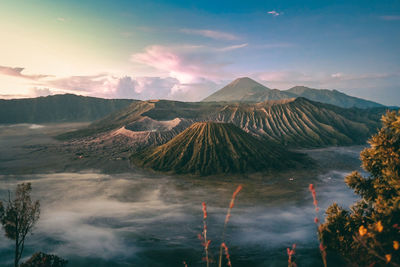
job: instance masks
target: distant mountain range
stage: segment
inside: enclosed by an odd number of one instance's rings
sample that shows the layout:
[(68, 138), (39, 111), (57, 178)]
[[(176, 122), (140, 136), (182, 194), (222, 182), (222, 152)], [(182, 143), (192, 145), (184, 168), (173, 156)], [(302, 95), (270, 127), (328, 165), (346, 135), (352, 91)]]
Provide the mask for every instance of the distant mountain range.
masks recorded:
[(182, 174), (187, 173), (198, 175), (207, 175), (223, 173), (241, 173), (256, 172), (270, 170), (285, 170), (298, 167), (313, 166), (312, 161), (305, 155), (299, 153), (291, 152), (283, 148), (279, 147), (276, 143), (258, 139), (252, 135), (229, 123), (203, 122), (199, 122), (193, 124), (181, 133), (165, 144), (154, 148), (150, 148), (135, 154), (131, 157), (132, 162), (136, 165), (157, 171)]
[(278, 100), (299, 97), (303, 97), (315, 101), (335, 105), (341, 107), (348, 108), (352, 107), (363, 108), (381, 107), (384, 106), (378, 103), (347, 95), (336, 90), (318, 89), (314, 89), (302, 86), (297, 86), (287, 90), (283, 90), (271, 89), (249, 78), (245, 77), (243, 78), (238, 78), (223, 88), (204, 99), (205, 102), (215, 101), (216, 102), (220, 101), (235, 102), (261, 102), (271, 100)]
[[(139, 100), (121, 99), (106, 99), (91, 97), (79, 96), (70, 94), (43, 97), (20, 99), (0, 100), (0, 123), (35, 123), (58, 122), (82, 122), (98, 120), (112, 113), (120, 110)], [(335, 90), (315, 89), (299, 86), (283, 91), (275, 89), (270, 89), (259, 83), (249, 78), (239, 78), (223, 88), (203, 100), (202, 102), (248, 102), (252, 103), (261, 102), (272, 100), (282, 100), (303, 97), (313, 101), (330, 104), (346, 108), (352, 107), (363, 108), (384, 107), (383, 105), (373, 102), (350, 96)], [(206, 104), (201, 108), (207, 108)]]
[(0, 123), (34, 123), (57, 122), (79, 122), (94, 121), (123, 108), (134, 102), (134, 100), (122, 99), (106, 99), (80, 96), (69, 94), (43, 97), (22, 99), (2, 100), (0, 98)]

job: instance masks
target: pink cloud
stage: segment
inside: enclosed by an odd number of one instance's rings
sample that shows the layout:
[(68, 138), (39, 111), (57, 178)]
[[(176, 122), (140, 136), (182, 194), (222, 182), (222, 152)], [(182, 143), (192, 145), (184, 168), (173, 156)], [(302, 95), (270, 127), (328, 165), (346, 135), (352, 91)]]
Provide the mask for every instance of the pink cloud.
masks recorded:
[(148, 99), (166, 99), (186, 101), (198, 101), (209, 95), (211, 92), (220, 86), (210, 81), (202, 80), (198, 83), (192, 83), (188, 84), (182, 83), (176, 78), (168, 77), (164, 78), (160, 77), (145, 77), (117, 76), (109, 74), (88, 75), (90, 76), (72, 76), (45, 81), (32, 88), (27, 96), (32, 97), (50, 95), (58, 93), (71, 93), (83, 95), (107, 98), (123, 98), (147, 100)]
[(157, 45), (153, 45), (146, 48), (144, 52), (131, 55), (131, 61), (147, 65), (164, 72), (169, 76), (177, 79), (182, 83), (195, 83), (202, 79), (211, 80), (219, 80), (224, 74), (223, 68), (226, 64), (218, 60), (218, 54), (221, 50), (212, 48), (211, 49), (201, 46), (191, 46), (169, 47)]
[(17, 77), (23, 78), (25, 79), (38, 80), (43, 78), (50, 77), (50, 75), (29, 75), (21, 73), (23, 72), (25, 68), (18, 67), (0, 66), (0, 74)]
[(31, 89), (31, 93), (34, 97), (38, 97), (43, 96), (53, 95), (54, 93), (51, 89), (47, 88), (45, 88), (35, 87)]
[(283, 13), (278, 13), (277, 11), (273, 10), (271, 11), (266, 12), (270, 15), (274, 16), (278, 16), (282, 14)]
[(46, 82), (46, 84), (54, 87), (66, 90), (75, 91), (86, 92), (90, 92), (103, 90), (110, 86), (110, 84), (114, 84), (112, 77), (106, 74), (97, 74), (99, 75), (85, 76), (73, 76), (55, 79)]

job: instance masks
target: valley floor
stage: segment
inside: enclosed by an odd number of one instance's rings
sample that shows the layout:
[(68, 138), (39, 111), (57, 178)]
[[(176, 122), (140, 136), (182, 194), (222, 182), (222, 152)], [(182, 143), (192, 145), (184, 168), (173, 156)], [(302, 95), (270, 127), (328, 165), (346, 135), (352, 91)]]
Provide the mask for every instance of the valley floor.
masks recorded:
[[(19, 182), (28, 181), (33, 185), (34, 199), (40, 199), (42, 210), (41, 217), (33, 235), (28, 240), (25, 257), (37, 250), (57, 254), (69, 260), (69, 266), (182, 266), (182, 261), (186, 261), (189, 266), (202, 266), (203, 249), (196, 235), (202, 231), (202, 220), (201, 201), (207, 202), (209, 215), (209, 235), (212, 241), (211, 249), (216, 257), (226, 211), (232, 193), (238, 184), (243, 184), (243, 190), (239, 193), (227, 231), (226, 243), (229, 247), (233, 266), (287, 266), (286, 248), (295, 242), (298, 246), (297, 257), (299, 266), (321, 266), (314, 222), (314, 212), (311, 196), (308, 191), (308, 183), (314, 183), (322, 210), (334, 201), (346, 207), (356, 198), (343, 182), (344, 176), (351, 171), (360, 168), (359, 153), (363, 147), (336, 147), (303, 151), (319, 162), (319, 169), (243, 176), (197, 178), (184, 176), (176, 177), (147, 173), (129, 166), (126, 155), (110, 155), (105, 152), (97, 157), (86, 157), (79, 152), (54, 140), (52, 136), (65, 130), (84, 126), (84, 124), (25, 125), (0, 126), (0, 199)], [(12, 242), (0, 237), (0, 266), (6, 266), (12, 263)]]

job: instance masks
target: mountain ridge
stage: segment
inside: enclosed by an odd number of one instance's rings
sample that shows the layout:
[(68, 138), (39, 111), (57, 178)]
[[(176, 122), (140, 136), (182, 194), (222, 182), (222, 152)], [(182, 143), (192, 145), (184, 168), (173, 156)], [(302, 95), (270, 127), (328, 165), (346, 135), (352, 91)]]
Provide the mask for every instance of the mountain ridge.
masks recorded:
[[(312, 101), (305, 98), (295, 98), (291, 99), (273, 100), (258, 103), (242, 102), (235, 103), (221, 102), (196, 102), (192, 103), (166, 100), (155, 101), (142, 101), (133, 103), (124, 109), (94, 123), (85, 129), (72, 132), (59, 136), (64, 140), (88, 138), (104, 135), (108, 136), (110, 131), (115, 131), (124, 127), (127, 131), (131, 130), (135, 136), (139, 136), (138, 129), (140, 130), (140, 136), (149, 136), (160, 135), (152, 145), (159, 145), (169, 140), (185, 129), (192, 123), (206, 121), (232, 123), (247, 132), (257, 137), (262, 138), (291, 147), (320, 147), (329, 146), (363, 144), (370, 135), (374, 133), (379, 126), (380, 116), (385, 112), (386, 108), (360, 109), (355, 108), (347, 109)], [(179, 119), (182, 123), (170, 130), (160, 131), (156, 124)], [(153, 128), (148, 128), (143, 132), (140, 125), (145, 116), (152, 120), (151, 125), (157, 126)], [(136, 143), (129, 142), (130, 147), (143, 147), (143, 143), (148, 141), (141, 139)]]
[(136, 101), (137, 100), (123, 99), (107, 99), (74, 95), (75, 94), (61, 94), (59, 95), (55, 95), (43, 97), (19, 99), (14, 99), (6, 100), (0, 99), (0, 123), (38, 123), (61, 122), (79, 122), (94, 121), (123, 108)]
[(361, 108), (384, 107), (384, 105), (368, 100), (348, 95), (337, 90), (321, 89), (315, 89), (303, 86), (296, 86), (286, 90), (271, 89), (247, 77), (243, 77), (235, 80), (224, 87), (202, 100), (205, 102), (216, 102), (220, 101), (231, 102), (261, 102), (269, 100), (275, 100), (299, 97), (304, 97), (314, 101), (330, 104), (346, 108), (356, 107)]

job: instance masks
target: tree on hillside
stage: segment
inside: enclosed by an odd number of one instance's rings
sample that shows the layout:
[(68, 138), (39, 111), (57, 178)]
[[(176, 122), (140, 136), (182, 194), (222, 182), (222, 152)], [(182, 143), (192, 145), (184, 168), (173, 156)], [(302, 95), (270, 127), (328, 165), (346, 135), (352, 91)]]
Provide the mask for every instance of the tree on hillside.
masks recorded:
[(370, 147), (365, 149), (361, 153), (362, 167), (369, 173), (369, 177), (364, 177), (358, 172), (353, 172), (345, 178), (345, 182), (362, 198), (348, 210), (344, 209), (335, 203), (328, 208), (326, 212), (327, 216), (325, 222), (319, 229), (320, 238), (329, 251), (337, 253), (343, 256), (351, 266), (381, 266), (385, 265), (400, 266), (399, 244), (400, 240), (400, 112), (391, 111), (382, 117), (383, 127), (369, 141)]
[(18, 185), (13, 200), (9, 191), (8, 200), (4, 203), (0, 201), (0, 221), (5, 232), (6, 237), (15, 241), (15, 250), (14, 265), (17, 267), (21, 258), (24, 248), (25, 240), (27, 235), (32, 232), (33, 227), (39, 218), (40, 212), (40, 206), (39, 201), (31, 201), (31, 192), (32, 188), (30, 183), (23, 183)]

